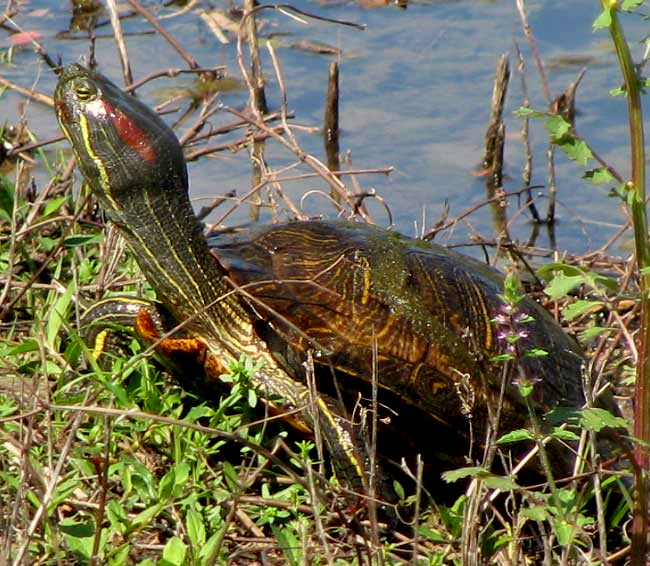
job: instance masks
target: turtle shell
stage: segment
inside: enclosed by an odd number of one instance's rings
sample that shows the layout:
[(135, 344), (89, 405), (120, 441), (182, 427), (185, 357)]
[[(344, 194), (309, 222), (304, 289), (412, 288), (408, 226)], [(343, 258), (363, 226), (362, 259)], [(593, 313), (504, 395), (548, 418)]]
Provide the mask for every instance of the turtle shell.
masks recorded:
[[(534, 385), (533, 400), (540, 414), (559, 405), (578, 407), (584, 402), (581, 374), (583, 358), (576, 344), (543, 308), (526, 296), (515, 306), (516, 313), (509, 312), (502, 299), (504, 279), (500, 273), (476, 260), (441, 247), (362, 223), (308, 221), (267, 226), (237, 235), (212, 237), (209, 242), (213, 253), (255, 313), (257, 331), (286, 370), (300, 377), (306, 350), (312, 350), (315, 362), (322, 368), (319, 389), (343, 394), (348, 408), (359, 398), (369, 398), (374, 375), (379, 386), (380, 404), (389, 418), (393, 441), (412, 443), (416, 450), (435, 453), (435, 458), (459, 463), (458, 458), (465, 457), (471, 441), (479, 448), (486, 429), (489, 403), (495, 408), (502, 381), (506, 380), (500, 430), (508, 430), (525, 425), (527, 412), (518, 387), (524, 380)], [(518, 360), (506, 366), (491, 359), (508, 348), (507, 333), (520, 335)], [(428, 448), (418, 433), (424, 429), (437, 436), (435, 446)], [(527, 358), (523, 352), (541, 348), (548, 355)], [(505, 329), (492, 321), (505, 318), (511, 322)]]

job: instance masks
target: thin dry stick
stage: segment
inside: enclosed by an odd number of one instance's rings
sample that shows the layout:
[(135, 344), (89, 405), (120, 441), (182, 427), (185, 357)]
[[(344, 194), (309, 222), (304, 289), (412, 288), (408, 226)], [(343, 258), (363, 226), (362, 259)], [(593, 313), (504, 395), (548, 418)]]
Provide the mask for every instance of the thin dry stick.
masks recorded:
[(379, 388), (378, 365), (378, 346), (373, 327), (372, 348), (372, 372), (371, 376), (372, 384), (371, 417), (370, 430), (371, 436), (370, 440), (369, 459), (368, 498), (367, 502), (368, 516), (370, 523), (370, 531), (372, 544), (374, 549), (380, 548), (380, 541), (378, 523), (376, 498), (377, 494), (377, 478), (380, 471), (377, 462), (378, 408), (378, 392)]
[[(39, 507), (36, 512), (25, 534), (25, 541), (18, 551), (13, 562), (13, 566), (19, 566), (23, 563), (23, 559), (33, 537), (45, 514), (46, 510), (52, 499), (55, 490), (58, 485), (64, 465), (67, 461), (73, 442), (76, 438), (76, 432), (84, 416), (83, 412), (78, 412), (75, 416), (69, 430), (65, 443), (61, 449), (57, 463), (48, 482)], [(90, 396), (90, 392), (87, 392), (86, 397), (82, 404), (87, 402)]]
[[(304, 365), (305, 369), (305, 378), (309, 392), (309, 405), (315, 412), (317, 409), (317, 402), (319, 395), (317, 386), (312, 351), (310, 348), (307, 352), (307, 358)], [(324, 462), (324, 458), (325, 454), (323, 446), (323, 441), (322, 432), (318, 424), (318, 420), (314, 414), (313, 416), (313, 421), (315, 424), (313, 432), (314, 444), (315, 444), (319, 461)]]
[[(525, 6), (525, 0), (517, 0), (516, 2), (525, 35), (528, 40), (538, 71), (542, 84), (543, 91), (549, 107), (552, 105), (552, 98), (545, 68), (530, 26)], [(555, 205), (557, 186), (555, 181), (554, 158), (555, 147), (551, 142), (547, 154), (547, 169), (549, 189), (549, 198), (546, 217), (546, 223), (550, 226), (554, 223)], [(549, 238), (551, 241), (551, 248), (555, 249), (554, 236), (554, 231), (549, 229)]]
[(550, 141), (547, 151), (547, 164), (548, 186), (549, 191), (548, 202), (546, 217), (546, 222), (550, 229), (549, 236), (551, 249), (555, 250), (556, 246), (554, 242), (554, 231), (552, 228), (555, 218), (555, 209), (557, 190), (554, 162), (555, 150), (555, 145)]
[(199, 221), (203, 221), (206, 217), (224, 202), (227, 200), (235, 198), (237, 192), (233, 190), (224, 194), (214, 197), (210, 202), (210, 203), (204, 206), (198, 211), (196, 215)]
[(491, 207), (494, 226), (497, 241), (503, 243), (510, 241), (506, 210), (507, 202), (505, 198), (502, 184), (503, 174), (503, 162), (505, 138), (505, 125), (503, 121), (503, 110), (510, 76), (509, 63), (507, 54), (502, 54), (498, 61), (493, 88), (491, 104), (490, 120), (486, 134), (485, 150), (482, 163), (483, 169), (487, 172), (486, 187), (486, 193), (489, 200), (498, 197)]
[(465, 218), (473, 214), (477, 210), (497, 201), (497, 199), (506, 198), (513, 196), (518, 196), (531, 189), (538, 189), (545, 188), (541, 185), (533, 185), (535, 186), (526, 187), (515, 191), (505, 192), (501, 195), (492, 199), (488, 199), (472, 206), (458, 216), (447, 221), (424, 234), (422, 239), (427, 240), (432, 240), (435, 236), (437, 234), (454, 226), (459, 223)]
[[(110, 461), (110, 448), (113, 429), (111, 420), (106, 415), (104, 418), (104, 453), (102, 458), (95, 460), (94, 464), (97, 474), (97, 478), (99, 486), (98, 501), (95, 517), (95, 525), (100, 526), (104, 524), (104, 519), (106, 511), (107, 495), (109, 491), (108, 473)], [(90, 566), (98, 565), (99, 553), (103, 530), (102, 528), (97, 528), (94, 537)]]
[(77, 211), (71, 221), (71, 222), (64, 225), (63, 230), (64, 234), (50, 251), (42, 262), (38, 269), (33, 273), (27, 285), (26, 285), (7, 302), (0, 307), (0, 319), (4, 317), (22, 298), (25, 294), (38, 279), (47, 268), (52, 260), (53, 261), (64, 248), (65, 244), (65, 236), (76, 222), (83, 212)]
[[(12, 287), (12, 276), (14, 272), (14, 263), (18, 257), (16, 251), (18, 243), (17, 230), (16, 230), (18, 223), (18, 209), (19, 199), (15, 198), (13, 202), (11, 222), (11, 229), (9, 233), (10, 240), (6, 270), (8, 276), (0, 294), (0, 305), (5, 304), (6, 299), (10, 290)], [(22, 170), (24, 165), (22, 161), (20, 161), (17, 168), (16, 179), (20, 179), (22, 176)]]
[[(328, 564), (332, 564), (333, 560), (321, 518), (320, 513), (317, 512), (317, 508), (319, 499), (313, 473), (313, 468), (309, 462), (307, 468), (309, 491), (314, 511), (313, 515), (318, 535)], [(314, 364), (311, 350), (309, 350), (305, 366), (310, 394), (310, 405), (316, 407), (316, 400), (318, 396), (318, 392), (316, 386)], [(323, 456), (322, 437), (318, 419), (315, 414), (312, 421), (315, 423), (314, 430), (314, 434), (315, 442), (318, 448), (319, 460), (323, 463)]]
[[(307, 482), (294, 471), (286, 462), (263, 447), (247, 439), (236, 432), (230, 432), (160, 415), (137, 410), (127, 410), (81, 404), (80, 405), (41, 404), (43, 405), (35, 410), (0, 418), (0, 424), (25, 420), (47, 411), (67, 411), (81, 414), (106, 415), (123, 419), (143, 419), (197, 431), (233, 442), (241, 445), (269, 460), (281, 469), (302, 487), (307, 488)], [(122, 368), (123, 371), (134, 364), (130, 363)], [(141, 359), (143, 355), (138, 355), (137, 360)], [(250, 426), (254, 426), (260, 423), (251, 423)]]
[(32, 91), (34, 90), (27, 89), (16, 84), (1, 76), (0, 77), (0, 86), (4, 86), (10, 88), (31, 99), (36, 101), (47, 105), (53, 108), (54, 102), (53, 98), (47, 95), (40, 93)]
[(161, 35), (179, 54), (187, 63), (190, 68), (195, 70), (199, 68), (200, 66), (197, 62), (163, 26), (161, 26), (154, 16), (136, 0), (127, 0), (137, 13), (147, 20), (152, 27), (158, 31)]
[(550, 106), (552, 99), (548, 80), (543, 62), (537, 46), (536, 41), (531, 29), (528, 18), (525, 5), (525, 0), (516, 0), (516, 3), (525, 35), (528, 41), (540, 76), (545, 97), (546, 97), (548, 105)]
[[(242, 20), (249, 49), (251, 80), (249, 88), (250, 106), (253, 115), (263, 121), (262, 117), (267, 113), (268, 109), (265, 90), (265, 83), (259, 51), (256, 18), (252, 14)], [(250, 146), (250, 153), (252, 170), (251, 181), (252, 186), (261, 185), (266, 173), (265, 154), (265, 140), (255, 139)], [(252, 196), (249, 211), (249, 219), (254, 222), (258, 221), (262, 201), (260, 191), (256, 191)], [(254, 0), (244, 0), (244, 10), (247, 15), (254, 10)]]
[(251, 64), (250, 65), (251, 79), (249, 83), (249, 92), (251, 96), (251, 109), (259, 119), (267, 112), (268, 108), (265, 92), (265, 83), (260, 56), (259, 54), (257, 28), (254, 14), (255, 8), (254, 0), (244, 0), (244, 7), (245, 13), (241, 23), (241, 29), (246, 31), (244, 35), (241, 31), (238, 38), (238, 47), (242, 39), (242, 34), (247, 40), (249, 51)]
[[(291, 144), (295, 147), (299, 147), (296, 139), (288, 123), (288, 100), (286, 87), (283, 74), (273, 47), (271, 43), (267, 43), (267, 48), (270, 55), (279, 87), (281, 96), (281, 109), (280, 116), (284, 134), (288, 137)], [(302, 213), (289, 201), (285, 198), (285, 194), (278, 182), (274, 181), (278, 193), (282, 195), (284, 199), (289, 205), (293, 212), (298, 217), (303, 217)]]
[[(491, 103), (489, 124), (485, 136), (485, 148), (482, 163), (483, 168), (487, 170), (491, 170), (495, 160), (494, 154), (497, 150), (497, 130), (503, 122), (503, 112), (510, 75), (509, 62), (507, 54), (502, 54), (498, 60), (493, 87)], [(493, 171), (491, 175), (496, 176), (493, 183), (496, 187), (501, 185), (502, 171)]]
[[(532, 151), (530, 142), (529, 131), (530, 121), (528, 117), (524, 117), (521, 133), (523, 146), (524, 144), (525, 161), (522, 179), (524, 187), (529, 187), (532, 179)], [(523, 98), (522, 105), (525, 109), (530, 107), (525, 74), (525, 61), (517, 42), (515, 42), (518, 63), (517, 68), (520, 78), (520, 84), (522, 91)], [(525, 193), (529, 211), (535, 223), (540, 223), (540, 217), (529, 188)]]
[(307, 153), (298, 146), (296, 146), (284, 137), (268, 127), (263, 123), (256, 121), (252, 118), (233, 108), (229, 107), (224, 107), (230, 112), (243, 120), (249, 121), (253, 123), (260, 129), (269, 135), (292, 152), (297, 155), (298, 159), (303, 162), (321, 176), (333, 189), (341, 191), (345, 194), (345, 188), (342, 182), (319, 160), (312, 155)]
[(217, 66), (209, 67), (199, 67), (187, 69), (174, 67), (156, 71), (130, 84), (124, 88), (125, 91), (130, 92), (138, 88), (144, 84), (156, 78), (163, 77), (168, 77), (173, 78), (181, 74), (189, 74), (187, 73), (203, 75), (204, 74), (218, 76), (224, 72), (225, 68), (222, 64)]
[[(30, 41), (36, 52), (51, 69), (57, 70), (59, 67), (51, 58), (48, 54), (45, 49), (37, 40), (32, 37)], [(25, 33), (24, 29), (15, 22), (11, 17), (7, 17), (5, 21), (9, 21), (11, 25), (15, 29), (22, 33)]]
[[(420, 454), (417, 455), (416, 470), (416, 482), (415, 505), (414, 511), (413, 524), (418, 525), (421, 519), (420, 515), (420, 511), (422, 495), (423, 473), (423, 462)], [(418, 527), (416, 527), (413, 532), (412, 549), (412, 555), (411, 562), (413, 566), (417, 566), (419, 563), (418, 557), (419, 537)]]
[[(332, 174), (339, 177), (350, 176), (368, 175), (373, 174), (382, 174), (387, 175), (394, 171), (394, 167), (387, 167), (383, 168), (357, 169), (349, 169), (341, 171), (332, 171)], [(276, 182), (283, 183), (297, 181), (315, 178), (321, 176), (314, 172), (278, 177), (279, 172), (276, 170)], [(380, 196), (369, 192), (363, 195), (357, 195), (366, 198), (375, 198), (382, 200)], [(305, 192), (301, 198), (302, 201), (306, 195), (323, 192), (315, 189)], [(279, 171), (285, 171), (294, 167), (299, 164), (295, 164), (284, 168)]]
[(62, 135), (58, 135), (44, 140), (34, 142), (30, 142), (20, 145), (15, 146), (7, 151), (6, 156), (10, 158), (13, 157), (18, 156), (25, 161), (32, 163), (34, 161), (30, 156), (28, 152), (31, 152), (36, 149), (61, 141), (62, 141), (66, 138)]
[[(296, 143), (284, 139), (284, 137), (272, 132), (274, 138), (297, 155), (299, 159), (321, 174), (333, 190), (340, 191), (347, 196), (344, 185), (330, 172), (328, 168), (313, 156), (304, 152)], [(364, 27), (354, 23), (319, 17), (301, 11), (287, 5), (265, 5), (258, 6), (253, 10), (245, 14), (244, 19), (249, 18), (256, 12), (262, 9), (268, 8), (288, 10), (317, 19), (323, 20), (364, 29)], [(237, 43), (238, 63), (243, 77), (250, 89), (254, 87), (252, 79), (244, 62), (244, 60), (241, 37)], [(255, 120), (257, 127), (265, 131), (270, 131), (265, 127), (260, 127), (260, 120)], [(232, 109), (229, 110), (235, 114), (246, 119), (242, 114)], [(282, 82), (281, 73), (277, 79)], [(248, 118), (251, 122), (255, 121), (251, 118)], [(277, 62), (273, 64), (278, 68)], [(273, 53), (272, 47), (269, 52)], [(290, 135), (290, 130), (286, 132)], [(241, 25), (245, 25), (243, 21)]]
[(179, 141), (182, 146), (186, 145), (190, 142), (196, 142), (198, 132), (204, 127), (208, 119), (218, 111), (218, 107), (213, 106), (221, 94), (217, 92), (212, 95), (206, 100), (203, 102), (201, 111), (192, 125), (184, 132), (182, 136), (179, 136)]
[(337, 171), (340, 169), (339, 146), (339, 69), (337, 61), (329, 64), (328, 73), (328, 84), (325, 107), (324, 120), (324, 139), (328, 168), (333, 171)]
[[(215, 144), (186, 151), (185, 156), (186, 161), (195, 160), (202, 156), (225, 151), (236, 152), (247, 147), (253, 141), (263, 141), (273, 136), (272, 132), (280, 136), (284, 130), (281, 126), (277, 126), (264, 132), (257, 132), (252, 135), (248, 135), (233, 141), (219, 144)], [(263, 186), (267, 183), (262, 181), (259, 185)], [(208, 133), (201, 137), (209, 136), (212, 134)], [(194, 143), (198, 138), (190, 140)]]
[(107, 4), (111, 23), (117, 45), (121, 63), (123, 76), (125, 84), (130, 84), (133, 82), (132, 73), (129, 61), (128, 52), (125, 43), (118, 11), (116, 0), (107, 0)]
[(339, 120), (339, 68), (337, 62), (331, 62), (328, 68), (328, 85), (325, 108), (324, 119), (324, 131), (327, 142), (335, 141), (338, 146)]
[[(191, 140), (194, 143), (215, 136), (233, 132), (234, 131), (249, 126), (249, 121), (237, 120), (219, 127), (211, 127), (206, 133), (194, 135)], [(263, 118), (265, 122), (271, 122), (280, 119), (280, 114), (276, 112), (267, 114)], [(240, 145), (241, 141), (236, 141), (234, 145)], [(289, 114), (288, 118), (293, 118), (294, 114)]]

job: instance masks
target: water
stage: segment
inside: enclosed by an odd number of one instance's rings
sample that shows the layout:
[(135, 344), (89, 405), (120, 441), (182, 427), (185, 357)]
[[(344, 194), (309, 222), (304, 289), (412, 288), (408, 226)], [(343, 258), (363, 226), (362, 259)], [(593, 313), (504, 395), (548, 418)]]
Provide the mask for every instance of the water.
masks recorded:
[[(448, 205), (452, 217), (485, 200), (483, 180), (472, 174), (481, 159), (496, 60), (501, 53), (510, 53), (512, 74), (507, 105), (506, 189), (520, 188), (523, 151), (520, 136), (521, 122), (511, 114), (522, 102), (521, 81), (516, 69), (515, 40), (525, 55), (527, 88), (533, 108), (544, 110), (547, 105), (528, 45), (513, 1), (467, 1), (412, 3), (404, 10), (395, 6), (369, 9), (346, 3), (296, 2), (295, 7), (324, 16), (368, 25), (366, 31), (309, 20), (306, 25), (267, 9), (262, 34), (277, 33), (276, 48), (287, 86), (290, 107), (300, 124), (321, 127), (328, 64), (335, 57), (318, 55), (284, 46), (289, 42), (303, 38), (340, 48), (342, 151), (350, 153), (353, 168), (395, 167), (390, 177), (376, 175), (359, 178), (363, 190), (375, 189), (390, 207), (396, 228), (410, 235), (433, 226)], [(590, 27), (600, 8), (599, 0), (560, 1), (546, 0), (527, 3), (531, 25), (548, 72), (553, 97), (565, 90), (584, 65), (587, 69), (577, 96), (577, 129), (611, 163), (627, 176), (627, 139), (624, 98), (611, 98), (607, 91), (620, 85), (620, 75), (605, 31), (594, 33)], [(607, 196), (608, 187), (595, 187), (581, 179), (582, 169), (559, 154), (556, 159), (559, 196), (557, 236), (558, 247), (578, 254), (600, 247), (624, 220), (620, 204)], [(71, 18), (55, 1), (32, 1), (15, 20), (27, 31), (41, 31), (48, 54), (61, 56), (65, 63), (77, 61), (87, 53), (87, 41), (63, 37)], [(241, 196), (250, 188), (250, 165), (246, 151), (190, 163), (192, 193), (200, 207), (201, 198), (236, 189)], [(203, 66), (225, 64), (238, 76), (235, 44), (221, 45), (200, 20), (194, 10), (162, 21), (164, 25)], [(123, 22), (136, 78), (162, 68), (184, 66), (177, 54), (138, 17)], [(28, 48), (14, 52), (12, 64), (0, 63), (0, 74), (15, 83), (52, 94), (56, 79)], [(488, 210), (478, 212), (439, 237), (440, 242), (462, 242), (475, 235), (493, 237)], [(119, 82), (121, 72), (109, 26), (98, 31), (97, 56), (101, 71)], [(51, 110), (31, 101), (25, 107), (30, 126), (38, 138), (55, 135), (58, 131)], [(546, 134), (541, 123), (532, 124), (534, 150), (533, 184), (546, 184)], [(150, 105), (160, 102), (163, 88), (191, 83), (187, 76), (155, 81), (138, 92)], [(0, 98), (0, 117), (14, 123), (22, 97), (9, 91)], [(324, 188), (318, 181), (287, 182), (285, 189), (296, 201), (307, 190)], [(321, 137), (315, 134), (299, 134), (303, 148), (324, 160)], [(278, 91), (267, 53), (263, 51), (271, 107), (279, 106)], [(295, 159), (277, 146), (268, 145), (269, 166), (276, 168)], [(333, 214), (323, 197), (309, 197), (304, 204), (310, 214)], [(519, 215), (511, 228), (514, 237), (526, 240), (531, 229), (525, 215)], [(637, 42), (643, 35), (643, 22), (626, 17), (627, 39)], [(222, 103), (242, 108), (247, 94), (241, 90), (223, 94)], [(373, 209), (379, 224), (388, 224), (388, 217), (377, 204)], [(215, 127), (233, 120), (224, 112), (211, 120)], [(36, 171), (38, 185), (47, 183), (47, 172)], [(246, 220), (244, 212), (227, 220), (236, 224)], [(635, 57), (640, 57), (642, 47), (635, 44)], [(543, 195), (538, 206), (546, 208)], [(511, 214), (517, 209), (513, 200)]]

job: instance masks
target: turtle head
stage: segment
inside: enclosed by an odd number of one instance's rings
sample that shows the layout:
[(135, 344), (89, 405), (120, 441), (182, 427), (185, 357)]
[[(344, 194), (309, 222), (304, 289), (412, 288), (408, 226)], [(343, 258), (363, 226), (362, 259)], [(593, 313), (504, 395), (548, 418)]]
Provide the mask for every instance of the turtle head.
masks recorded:
[(152, 201), (162, 200), (174, 206), (176, 199), (187, 202), (187, 172), (181, 147), (173, 131), (150, 109), (134, 97), (125, 93), (105, 77), (78, 64), (65, 67), (55, 91), (55, 108), (58, 121), (63, 132), (71, 143), (78, 165), (91, 188), (111, 217), (120, 224), (123, 215)]

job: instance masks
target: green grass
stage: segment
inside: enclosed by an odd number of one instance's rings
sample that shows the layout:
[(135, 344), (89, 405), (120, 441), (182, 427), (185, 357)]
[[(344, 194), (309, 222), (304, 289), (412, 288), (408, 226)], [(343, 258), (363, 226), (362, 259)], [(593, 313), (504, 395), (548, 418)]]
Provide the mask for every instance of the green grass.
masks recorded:
[[(55, 180), (51, 195), (35, 205), (23, 199), (24, 186), (16, 190), (5, 180), (2, 185), (3, 227), (0, 255), (7, 278), (6, 311), (0, 352), (3, 366), (0, 418), (0, 513), (7, 564), (23, 556), (29, 564), (196, 564), (243, 563), (264, 559), (283, 564), (389, 564), (416, 559), (418, 564), (462, 564), (474, 557), (503, 565), (535, 553), (565, 564), (597, 561), (604, 536), (611, 539), (610, 555), (626, 545), (621, 529), (629, 514), (624, 485), (611, 475), (600, 474), (549, 489), (548, 484), (531, 489), (521, 487), (514, 476), (497, 475), (484, 468), (468, 468), (447, 476), (460, 494), (469, 479), (472, 485), (452, 506), (436, 506), (420, 494), (397, 488), (406, 509), (418, 513), (413, 526), (370, 521), (364, 510), (354, 507), (333, 476), (330, 465), (312, 441), (269, 419), (248, 385), (246, 360), (233, 369), (230, 391), (210, 401), (183, 390), (146, 355), (137, 341), (131, 339), (107, 371), (88, 361), (78, 322), (85, 305), (112, 292), (151, 295), (132, 258), (120, 246), (108, 245), (101, 224), (87, 212), (85, 196), (71, 197), (69, 183)], [(503, 444), (537, 437), (531, 433), (506, 438)], [(602, 422), (582, 429), (587, 439)], [(566, 439), (569, 433), (554, 432), (555, 441)], [(53, 169), (63, 170), (61, 157)]]

